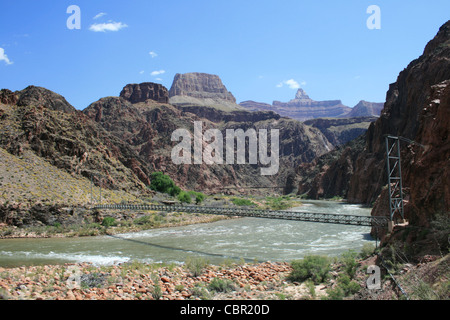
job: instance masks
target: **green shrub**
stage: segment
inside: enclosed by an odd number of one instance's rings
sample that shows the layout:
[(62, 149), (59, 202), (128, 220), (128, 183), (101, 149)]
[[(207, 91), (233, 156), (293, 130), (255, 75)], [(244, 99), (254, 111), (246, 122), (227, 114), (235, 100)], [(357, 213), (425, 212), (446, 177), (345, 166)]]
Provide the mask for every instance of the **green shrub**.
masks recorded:
[(201, 193), (198, 193), (196, 196), (196, 203), (197, 205), (202, 203), (204, 201), (205, 197), (205, 195)]
[(168, 188), (167, 193), (171, 196), (177, 196), (181, 191), (181, 189), (177, 186), (175, 184), (175, 186)]
[(195, 200), (197, 205), (202, 203), (204, 200), (206, 196), (203, 193), (194, 191), (189, 191), (188, 194), (193, 197), (195, 197)]
[(150, 290), (152, 296), (154, 300), (158, 300), (162, 298), (163, 294), (162, 290), (159, 284), (155, 284)]
[(186, 261), (185, 262), (187, 269), (191, 272), (192, 276), (196, 277), (200, 275), (203, 271), (204, 268), (208, 265), (208, 261), (206, 259), (198, 257), (194, 258), (188, 257)]
[(208, 286), (208, 287), (211, 291), (220, 292), (226, 293), (229, 292), (236, 290), (236, 287), (233, 281), (228, 279), (224, 279), (218, 278), (217, 277), (212, 279)]
[(365, 243), (363, 246), (359, 255), (360, 258), (364, 259), (372, 255), (375, 251), (375, 246), (371, 243)]
[(356, 272), (358, 265), (359, 265), (357, 260), (356, 259), (358, 255), (357, 253), (351, 250), (349, 250), (341, 255), (341, 259), (340, 259), (343, 264), (344, 271), (345, 271), (348, 276), (352, 279), (354, 276)]
[(117, 224), (114, 218), (112, 217), (105, 217), (102, 222), (102, 226), (107, 227), (115, 226)]
[(295, 281), (302, 282), (309, 279), (313, 281), (315, 284), (319, 284), (323, 282), (327, 279), (331, 267), (331, 263), (329, 258), (322, 256), (313, 255), (307, 256), (301, 260), (295, 260), (291, 262), (292, 270), (288, 277), (289, 281)]
[(141, 225), (143, 225), (148, 224), (152, 222), (151, 216), (149, 215), (145, 215), (147, 216), (144, 216), (137, 218), (134, 220), (134, 224)]
[(183, 203), (187, 203), (190, 204), (191, 202), (191, 197), (187, 192), (181, 191), (178, 196), (178, 200)]
[(234, 199), (231, 199), (232, 203), (239, 206), (249, 206), (256, 205), (255, 203), (247, 199), (236, 198), (232, 198)]
[(211, 293), (205, 288), (204, 283), (199, 283), (197, 282), (192, 290), (192, 294), (203, 300), (210, 300), (212, 297)]
[(284, 210), (290, 208), (291, 206), (287, 200), (289, 200), (289, 197), (268, 197), (267, 196), (266, 201), (271, 210)]
[(332, 300), (341, 300), (343, 299), (345, 295), (342, 288), (340, 286), (336, 286), (338, 287), (328, 289), (327, 292), (328, 297), (325, 299)]
[(356, 293), (361, 289), (360, 285), (356, 282), (351, 280), (349, 276), (346, 274), (341, 274), (337, 281), (338, 282), (336, 287), (332, 289), (327, 289), (328, 298), (332, 300), (340, 300), (344, 298), (345, 297), (352, 295)]

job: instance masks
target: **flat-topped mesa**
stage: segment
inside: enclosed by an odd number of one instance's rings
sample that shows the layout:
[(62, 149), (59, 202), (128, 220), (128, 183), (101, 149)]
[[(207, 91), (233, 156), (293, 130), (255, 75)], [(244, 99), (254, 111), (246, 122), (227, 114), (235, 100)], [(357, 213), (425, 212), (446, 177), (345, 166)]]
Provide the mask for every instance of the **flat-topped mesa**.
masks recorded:
[(139, 84), (129, 84), (125, 86), (119, 96), (129, 101), (134, 104), (135, 103), (145, 102), (147, 100), (153, 100), (160, 103), (169, 103), (169, 93), (166, 87), (160, 84), (149, 82)]
[(231, 102), (236, 103), (235, 97), (227, 89), (223, 84), (219, 76), (205, 73), (188, 73), (184, 74), (176, 74), (174, 80), (173, 84), (169, 92), (169, 97), (180, 96), (188, 96), (196, 98), (216, 98), (230, 101)]
[(179, 106), (207, 106), (221, 108), (228, 110), (242, 110), (242, 107), (236, 104), (236, 100), (232, 93), (228, 91), (219, 76), (205, 73), (188, 73), (184, 74), (176, 74), (171, 88), (169, 92), (169, 100), (171, 104)]

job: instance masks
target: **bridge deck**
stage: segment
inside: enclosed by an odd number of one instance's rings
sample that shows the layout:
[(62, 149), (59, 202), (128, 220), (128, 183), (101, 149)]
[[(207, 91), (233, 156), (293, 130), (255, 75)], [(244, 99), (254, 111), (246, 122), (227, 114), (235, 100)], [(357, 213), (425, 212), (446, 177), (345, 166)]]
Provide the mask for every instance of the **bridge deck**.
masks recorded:
[(380, 217), (355, 215), (320, 213), (314, 213), (294, 211), (280, 211), (266, 210), (247, 208), (236, 208), (196, 206), (187, 206), (149, 205), (143, 205), (122, 204), (118, 205), (99, 205), (94, 207), (95, 209), (118, 210), (149, 211), (180, 212), (232, 216), (251, 217), (273, 219), (295, 220), (300, 221), (327, 223), (351, 225), (364, 226), (376, 226), (378, 227), (387, 225), (388, 217)]

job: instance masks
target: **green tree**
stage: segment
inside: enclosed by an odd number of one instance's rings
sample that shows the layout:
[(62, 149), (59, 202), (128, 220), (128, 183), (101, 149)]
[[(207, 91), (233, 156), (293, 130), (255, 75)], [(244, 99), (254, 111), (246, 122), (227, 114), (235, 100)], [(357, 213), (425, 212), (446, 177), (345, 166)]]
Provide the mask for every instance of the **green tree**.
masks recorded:
[(170, 177), (166, 175), (161, 172), (155, 172), (151, 174), (151, 181), (150, 188), (155, 191), (166, 193), (170, 194), (171, 196), (175, 196), (179, 194), (181, 190), (174, 182)]
[(196, 196), (196, 203), (197, 205), (203, 202), (205, 198), (205, 195), (201, 193), (197, 193)]

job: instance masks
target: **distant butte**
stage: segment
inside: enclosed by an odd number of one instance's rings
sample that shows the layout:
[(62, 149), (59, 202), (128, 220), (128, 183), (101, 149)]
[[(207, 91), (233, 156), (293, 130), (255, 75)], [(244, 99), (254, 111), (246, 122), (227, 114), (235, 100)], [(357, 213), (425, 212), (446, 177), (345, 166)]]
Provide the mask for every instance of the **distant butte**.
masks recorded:
[(181, 107), (190, 106), (208, 106), (226, 111), (243, 110), (244, 108), (238, 105), (235, 98), (231, 92), (230, 93), (217, 75), (202, 73), (187, 73), (185, 74), (176, 74), (171, 88), (169, 92), (169, 102), (173, 105)]
[(297, 92), (294, 99), (287, 102), (274, 101), (272, 105), (265, 103), (250, 101), (241, 102), (240, 105), (250, 111), (273, 111), (282, 116), (289, 117), (301, 121), (320, 118), (350, 118), (354, 117), (379, 116), (382, 108), (384, 104), (362, 101), (353, 109), (342, 104), (341, 100), (317, 101), (311, 99), (305, 91), (300, 88)]

